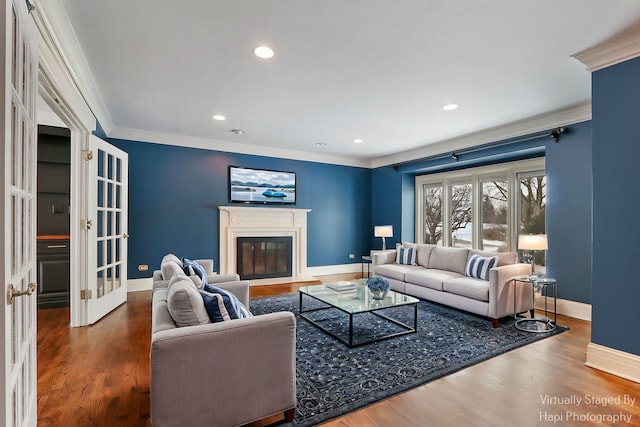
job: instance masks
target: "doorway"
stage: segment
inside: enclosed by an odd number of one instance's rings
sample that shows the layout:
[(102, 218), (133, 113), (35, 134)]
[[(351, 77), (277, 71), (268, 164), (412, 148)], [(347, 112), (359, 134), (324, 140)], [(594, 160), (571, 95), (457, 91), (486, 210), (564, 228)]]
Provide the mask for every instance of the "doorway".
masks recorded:
[(37, 162), (37, 243), (36, 247), (37, 269), (37, 309), (69, 307), (70, 303), (70, 178), (71, 147), (70, 131), (66, 128), (38, 124)]

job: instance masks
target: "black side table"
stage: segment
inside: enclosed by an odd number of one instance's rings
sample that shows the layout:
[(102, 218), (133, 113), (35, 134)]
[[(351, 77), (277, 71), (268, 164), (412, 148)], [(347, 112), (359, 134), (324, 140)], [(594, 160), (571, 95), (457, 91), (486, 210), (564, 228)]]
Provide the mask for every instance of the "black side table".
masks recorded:
[(367, 267), (367, 278), (371, 277), (371, 271), (372, 257), (369, 255), (363, 255), (361, 258), (361, 273), (362, 277), (366, 277), (364, 275), (364, 266), (366, 263)]
[[(545, 317), (518, 318), (514, 312), (514, 318), (516, 318), (515, 327), (520, 330), (535, 333), (541, 333), (553, 331), (556, 327), (557, 321), (557, 281), (553, 278), (532, 275), (530, 276), (518, 276), (513, 278), (514, 284), (514, 309), (516, 305), (517, 283), (531, 283), (535, 311), (536, 291), (539, 291), (544, 297), (544, 305)], [(553, 321), (548, 316), (548, 299), (550, 290), (553, 290)]]

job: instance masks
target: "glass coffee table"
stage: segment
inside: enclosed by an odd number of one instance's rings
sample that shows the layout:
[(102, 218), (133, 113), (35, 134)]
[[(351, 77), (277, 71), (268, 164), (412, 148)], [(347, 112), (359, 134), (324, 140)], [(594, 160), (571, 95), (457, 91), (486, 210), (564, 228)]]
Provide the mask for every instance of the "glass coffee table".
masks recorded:
[[(417, 332), (417, 307), (418, 299), (395, 291), (388, 291), (386, 297), (380, 300), (373, 298), (365, 283), (367, 279), (357, 279), (352, 281), (354, 285), (354, 289), (346, 291), (337, 291), (330, 289), (326, 284), (309, 286), (299, 288), (299, 308), (300, 316), (329, 335), (339, 340), (351, 348), (407, 334)], [(356, 315), (361, 316), (366, 314), (374, 315), (378, 318), (397, 326), (384, 335), (362, 340), (354, 340), (354, 319)], [(310, 314), (332, 309), (336, 309), (348, 316), (348, 339), (326, 326), (324, 322), (315, 318)], [(390, 317), (390, 312), (397, 314), (397, 310), (408, 310), (402, 317), (409, 319), (409, 322)]]

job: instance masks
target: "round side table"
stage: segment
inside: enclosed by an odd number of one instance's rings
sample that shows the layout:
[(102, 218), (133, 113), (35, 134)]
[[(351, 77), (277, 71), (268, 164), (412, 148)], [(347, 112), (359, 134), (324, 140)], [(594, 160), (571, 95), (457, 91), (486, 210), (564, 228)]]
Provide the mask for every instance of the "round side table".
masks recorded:
[[(545, 317), (536, 316), (528, 318), (516, 318), (515, 327), (519, 330), (535, 333), (541, 333), (553, 331), (556, 327), (557, 321), (557, 281), (553, 278), (532, 275), (530, 276), (518, 276), (513, 278), (516, 288), (518, 283), (529, 283), (533, 285), (532, 290), (534, 305), (535, 310), (536, 291), (539, 291), (544, 297), (544, 305)], [(549, 290), (553, 290), (553, 321), (548, 316), (549, 312), (548, 307)], [(516, 289), (514, 289), (514, 307), (515, 305), (515, 299)]]

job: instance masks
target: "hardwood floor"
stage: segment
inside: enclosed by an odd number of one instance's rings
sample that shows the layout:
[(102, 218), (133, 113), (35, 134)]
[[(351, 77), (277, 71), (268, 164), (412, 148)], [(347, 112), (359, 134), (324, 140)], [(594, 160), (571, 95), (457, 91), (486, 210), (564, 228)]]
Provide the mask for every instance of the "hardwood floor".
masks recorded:
[[(574, 426), (597, 425), (640, 426), (640, 385), (585, 366), (586, 348), (590, 338), (590, 323), (559, 315), (559, 323), (570, 327), (570, 331), (510, 352), (328, 422), (325, 426), (514, 426)], [(151, 292), (129, 293), (129, 301), (93, 326), (81, 328), (69, 328), (69, 309), (47, 309), (38, 311), (38, 425), (46, 426), (149, 426), (149, 361)], [(250, 294), (254, 297), (294, 292), (304, 283), (253, 287)], [(252, 427), (264, 426), (279, 419), (274, 417), (251, 424)], [(606, 416), (628, 417), (615, 423)], [(632, 404), (624, 401), (625, 397), (637, 400)], [(339, 276), (322, 278), (329, 282)]]

